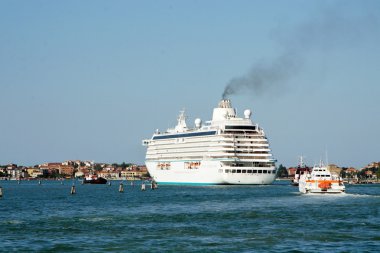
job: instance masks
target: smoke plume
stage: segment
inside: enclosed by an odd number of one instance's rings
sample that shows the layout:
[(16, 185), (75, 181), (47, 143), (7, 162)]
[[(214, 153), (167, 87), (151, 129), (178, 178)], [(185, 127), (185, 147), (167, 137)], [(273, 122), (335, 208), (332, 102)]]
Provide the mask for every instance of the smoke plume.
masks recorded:
[(296, 75), (304, 64), (309, 52), (322, 53), (328, 58), (329, 51), (347, 47), (351, 50), (365, 41), (379, 40), (379, 32), (380, 32), (378, 16), (379, 8), (373, 10), (364, 6), (363, 12), (359, 15), (353, 16), (346, 16), (344, 10), (344, 6), (337, 6), (332, 9), (326, 9), (315, 17), (289, 31), (280, 27), (276, 30), (272, 32), (273, 38), (282, 48), (279, 55), (271, 59), (261, 60), (255, 63), (249, 71), (243, 76), (232, 78), (227, 84), (222, 95), (223, 99), (232, 95), (244, 93), (253, 93), (259, 95), (270, 90), (289, 89), (289, 80)]
[(280, 55), (280, 56), (274, 60), (270, 62), (261, 61), (256, 63), (249, 72), (245, 75), (240, 77), (236, 77), (230, 80), (224, 90), (222, 97), (224, 99), (232, 95), (245, 91), (250, 92), (254, 92), (259, 95), (263, 92), (270, 88), (274, 86), (278, 86), (282, 82), (287, 80), (296, 73), (299, 67), (300, 60), (297, 54), (291, 54), (290, 52), (287, 54)]

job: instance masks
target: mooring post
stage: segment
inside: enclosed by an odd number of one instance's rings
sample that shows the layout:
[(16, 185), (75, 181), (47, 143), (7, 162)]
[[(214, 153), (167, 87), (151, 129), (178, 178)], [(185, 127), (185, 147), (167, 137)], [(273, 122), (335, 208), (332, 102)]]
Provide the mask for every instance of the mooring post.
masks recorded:
[(153, 180), (151, 182), (151, 189), (154, 190), (158, 188), (158, 187), (157, 183)]
[(73, 195), (74, 194), (76, 194), (76, 190), (75, 185), (72, 185), (70, 193)]
[(122, 193), (124, 192), (124, 187), (122, 181), (119, 186), (119, 192)]

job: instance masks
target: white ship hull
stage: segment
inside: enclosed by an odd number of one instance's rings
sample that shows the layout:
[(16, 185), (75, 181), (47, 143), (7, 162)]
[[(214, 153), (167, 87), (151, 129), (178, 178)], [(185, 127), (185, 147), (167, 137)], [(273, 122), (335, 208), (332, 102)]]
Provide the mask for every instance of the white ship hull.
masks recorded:
[(311, 182), (301, 181), (299, 185), (299, 191), (302, 193), (309, 193), (328, 194), (338, 194), (345, 193), (345, 188), (342, 184), (337, 182), (333, 182), (329, 188), (325, 188), (318, 186), (324, 181), (317, 181)]
[[(170, 162), (170, 168), (161, 168), (158, 166), (159, 162), (146, 162), (147, 168), (153, 179), (160, 184), (187, 184), (194, 185), (198, 184), (205, 185), (220, 185), (231, 184), (254, 185), (272, 184), (276, 176), (274, 167), (270, 168), (248, 167), (232, 167), (222, 166), (219, 161), (202, 161), (198, 169), (190, 169), (186, 168), (186, 163), (182, 161), (176, 161), (174, 162)], [(238, 170), (241, 173), (237, 173)]]
[(336, 175), (332, 175), (330, 171), (323, 165), (313, 167), (312, 171), (302, 175), (299, 180), (299, 191), (305, 194), (309, 193), (326, 194), (338, 194), (345, 193), (345, 187), (343, 181), (340, 177)]

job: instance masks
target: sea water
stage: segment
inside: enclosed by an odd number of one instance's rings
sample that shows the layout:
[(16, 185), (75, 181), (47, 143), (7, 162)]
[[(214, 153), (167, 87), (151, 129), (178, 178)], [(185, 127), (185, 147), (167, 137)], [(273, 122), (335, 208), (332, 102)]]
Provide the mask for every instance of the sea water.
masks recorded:
[[(43, 181), (40, 186), (37, 181), (0, 181), (4, 194), (0, 201), (0, 251), (34, 252), (380, 252), (380, 185), (346, 185), (347, 195), (303, 195), (287, 181), (277, 182), (273, 185), (259, 186), (162, 186), (155, 190), (141, 191), (141, 183), (136, 183), (132, 186), (124, 180), (124, 193), (118, 193), (119, 182), (114, 182), (110, 185), (82, 185), (77, 181)], [(76, 194), (69, 194), (73, 182), (76, 186)]]

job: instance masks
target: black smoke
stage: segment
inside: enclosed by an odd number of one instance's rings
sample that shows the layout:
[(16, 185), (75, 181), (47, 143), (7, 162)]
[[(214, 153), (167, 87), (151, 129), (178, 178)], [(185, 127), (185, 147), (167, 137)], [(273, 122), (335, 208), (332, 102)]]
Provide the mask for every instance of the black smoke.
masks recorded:
[(297, 54), (288, 52), (288, 54), (284, 54), (279, 56), (274, 60), (269, 62), (261, 61), (256, 63), (247, 74), (240, 77), (236, 77), (230, 80), (224, 90), (222, 97), (225, 99), (231, 95), (237, 94), (244, 91), (253, 92), (259, 95), (266, 91), (268, 89), (278, 85), (279, 83), (287, 80), (296, 73), (299, 68), (300, 61)]
[(273, 38), (277, 43), (281, 49), (279, 55), (271, 59), (262, 59), (255, 63), (247, 73), (241, 76), (232, 78), (225, 87), (222, 97), (226, 98), (232, 95), (244, 93), (253, 93), (258, 96), (266, 92), (280, 89), (284, 90), (288, 89), (290, 79), (296, 75), (301, 69), (310, 52), (319, 53), (325, 55), (327, 62), (329, 56), (328, 52), (334, 50), (338, 50), (342, 48), (353, 50), (359, 46), (363, 46), (363, 42), (375, 39), (379, 40), (380, 29), (379, 24), (380, 5), (376, 4), (377, 8), (371, 8), (365, 6), (354, 16), (349, 16), (345, 11), (344, 5), (324, 9), (300, 25), (291, 29), (286, 29), (280, 25), (277, 29), (271, 32)]

